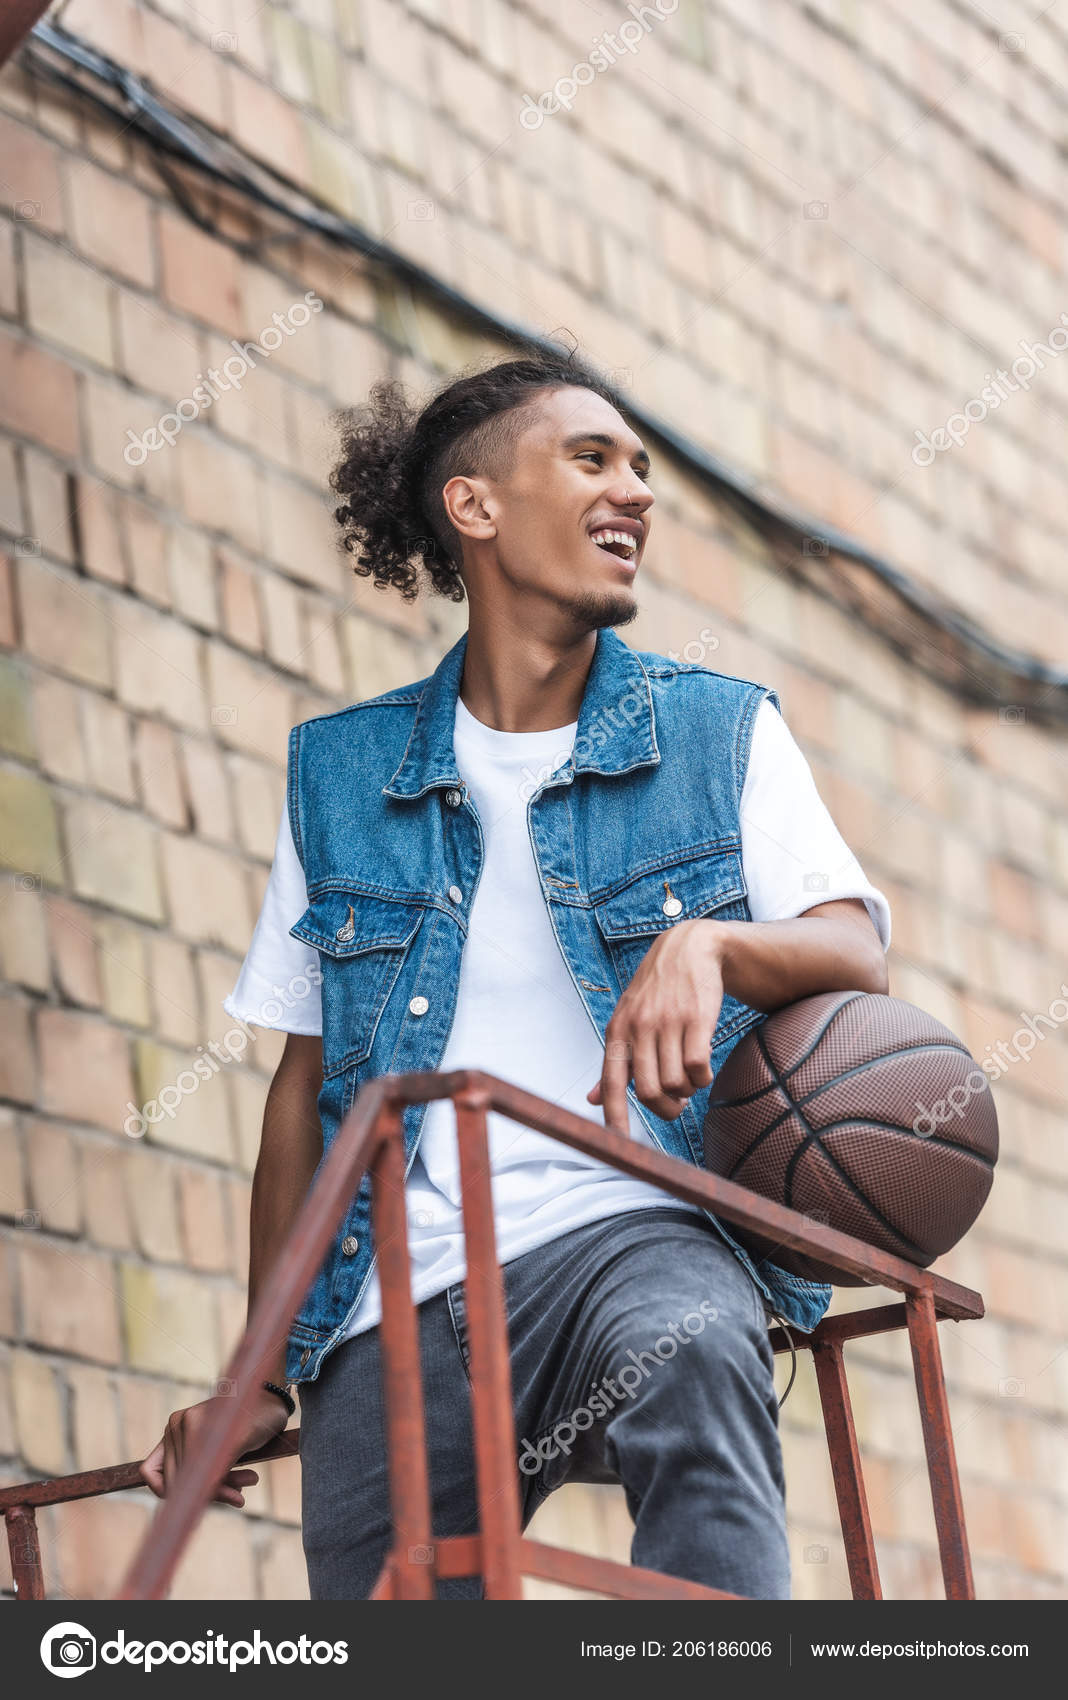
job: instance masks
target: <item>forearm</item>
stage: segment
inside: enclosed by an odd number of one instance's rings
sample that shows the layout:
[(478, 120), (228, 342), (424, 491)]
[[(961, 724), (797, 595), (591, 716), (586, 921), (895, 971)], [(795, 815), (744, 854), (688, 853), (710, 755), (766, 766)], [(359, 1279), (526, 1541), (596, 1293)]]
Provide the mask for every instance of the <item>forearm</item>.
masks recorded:
[(884, 994), (888, 989), (887, 967), (881, 940), (866, 913), (857, 924), (847, 919), (807, 915), (793, 919), (768, 922), (708, 921), (713, 948), (717, 954), (725, 991), (755, 1009), (770, 1011), (819, 992), (851, 989)]
[[(252, 1185), (248, 1295), (249, 1317), (289, 1236), (308, 1191), (322, 1152), (321, 1128), (317, 1111), (318, 1081), (313, 1077), (292, 1074), (275, 1077), (265, 1107), (260, 1150)], [(257, 1378), (285, 1382), (286, 1339), (283, 1334), (261, 1363)]]

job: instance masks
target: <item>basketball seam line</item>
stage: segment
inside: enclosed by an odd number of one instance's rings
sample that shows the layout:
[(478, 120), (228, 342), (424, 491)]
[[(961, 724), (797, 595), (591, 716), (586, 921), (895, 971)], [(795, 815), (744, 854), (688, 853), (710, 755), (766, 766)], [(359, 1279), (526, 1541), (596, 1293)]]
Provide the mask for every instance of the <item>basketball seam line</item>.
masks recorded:
[[(957, 1054), (972, 1055), (961, 1045), (952, 1045), (945, 1043), (924, 1041), (883, 1052), (834, 1077), (836, 1082), (875, 1065), (880, 1062), (915, 1052), (951, 1051)], [(800, 1062), (781, 1075), (776, 1075), (776, 1080), (752, 1093), (731, 1100), (732, 1108), (757, 1102), (771, 1090), (772, 1085), (789, 1079), (810, 1056), (810, 1052)], [(813, 1096), (827, 1089), (828, 1083), (823, 1083), (813, 1089), (797, 1102), (808, 1103)], [(762, 1054), (770, 1068), (774, 1066), (759, 1035), (761, 1030), (757, 1027), (758, 1040)]]
[[(978, 1161), (980, 1165), (991, 1170), (995, 1168), (995, 1160), (988, 1158), (984, 1153), (935, 1135), (928, 1136), (917, 1134), (914, 1130), (878, 1117), (845, 1116), (811, 1130), (821, 1136), (845, 1127), (860, 1126), (878, 1127), (889, 1133), (922, 1140), (925, 1145), (931, 1145), (955, 1152), (963, 1157)], [(791, 1112), (787, 1111), (773, 1126), (777, 1129)], [(755, 1143), (739, 1162), (744, 1162), (755, 1148)], [(732, 1178), (739, 1165), (736, 1164), (728, 1178)], [(759, 1136), (762, 1140), (765, 1133), (775, 1130), (770, 1128)], [(806, 1128), (812, 1125), (805, 1121)]]
[(830, 1152), (823, 1145), (819, 1136), (820, 1130), (813, 1130), (798, 1146), (788, 1162), (786, 1180), (787, 1201), (791, 1208), (797, 1208), (805, 1214), (801, 1206), (793, 1204), (793, 1173), (800, 1158), (811, 1145), (815, 1144), (823, 1156), (857, 1199), (896, 1241), (911, 1248), (916, 1255), (911, 1259), (924, 1267), (931, 1259), (924, 1250), (884, 1216), (878, 1208), (859, 1188)]
[[(732, 1179), (737, 1170), (770, 1134), (777, 1130), (795, 1109), (801, 1110), (821, 1094), (841, 1082), (866, 1071), (889, 1059), (908, 1055), (918, 1051), (928, 1052), (935, 1047), (924, 1044), (905, 1047), (899, 1050), (884, 1053), (838, 1075), (831, 1081), (822, 1083), (797, 1100), (793, 1099), (786, 1085), (788, 1076), (780, 1074), (764, 1043), (762, 1029), (756, 1029), (758, 1046), (772, 1077), (770, 1085), (747, 1097), (731, 1100), (731, 1109), (750, 1104), (777, 1087), (787, 1101), (787, 1107), (766, 1128), (761, 1131), (735, 1163), (726, 1178)], [(903, 1133), (914, 1132), (903, 1125), (888, 1122), (883, 1124)], [(714, 1110), (715, 1104), (710, 1102), (709, 1111)], [(956, 1047), (941, 1046), (936, 1048), (951, 1049)], [(914, 1133), (915, 1138), (925, 1137)], [(939, 1141), (945, 1145), (953, 1142)], [(965, 1147), (953, 1147), (962, 1151)]]

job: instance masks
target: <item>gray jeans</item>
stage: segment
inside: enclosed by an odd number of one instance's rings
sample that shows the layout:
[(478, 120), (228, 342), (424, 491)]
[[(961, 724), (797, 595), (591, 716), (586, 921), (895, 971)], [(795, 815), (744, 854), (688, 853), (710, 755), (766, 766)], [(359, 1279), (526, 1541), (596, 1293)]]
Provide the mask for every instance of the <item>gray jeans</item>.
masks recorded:
[[(566, 1481), (622, 1483), (634, 1527), (631, 1562), (753, 1598), (790, 1598), (783, 1473), (771, 1350), (762, 1295), (706, 1219), (668, 1207), (627, 1212), (571, 1231), (503, 1266), (523, 1527), (547, 1496)], [(317, 1379), (299, 1384), (303, 1543), (312, 1599), (366, 1599), (392, 1541), (378, 1327), (339, 1344), (326, 1358)], [(477, 1531), (464, 1289), (459, 1283), (419, 1305), (434, 1534), (439, 1538)], [(438, 1583), (438, 1598), (479, 1598), (483, 1587), (478, 1577)]]

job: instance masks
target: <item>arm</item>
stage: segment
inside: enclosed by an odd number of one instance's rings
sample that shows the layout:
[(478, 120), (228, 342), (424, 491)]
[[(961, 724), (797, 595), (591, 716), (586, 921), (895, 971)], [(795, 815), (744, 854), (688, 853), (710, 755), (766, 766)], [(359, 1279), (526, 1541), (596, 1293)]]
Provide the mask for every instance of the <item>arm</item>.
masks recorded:
[(847, 989), (886, 993), (888, 982), (883, 946), (861, 899), (839, 899), (815, 906), (795, 918), (767, 922), (721, 921), (700, 918), (676, 925), (653, 944), (624, 992), (606, 1028), (606, 1057), (601, 1080), (588, 1094), (591, 1104), (603, 1103), (605, 1125), (628, 1130), (626, 1087), (632, 1073), (638, 1099), (667, 1121), (677, 1118), (692, 1093), (713, 1080), (709, 1059), (713, 1034), (725, 992), (756, 1008), (769, 1011), (817, 992)]
[[(252, 1186), (248, 1315), (282, 1248), (303, 1203), (323, 1150), (316, 1100), (321, 1084), (321, 1037), (290, 1034), (266, 1099), (260, 1148)], [(170, 1414), (163, 1437), (140, 1464), (141, 1476), (158, 1498), (167, 1497), (187, 1448), (195, 1445), (215, 1398), (222, 1394)], [(288, 1425), (286, 1407), (277, 1395), (261, 1387), (249, 1408), (234, 1454), (235, 1459), (270, 1440)], [(214, 1499), (243, 1507), (242, 1488), (259, 1480), (255, 1469), (230, 1469), (217, 1486)], [(284, 1385), (286, 1340), (282, 1339), (256, 1369), (256, 1381), (271, 1380)]]
[[(742, 863), (751, 921), (722, 921), (701, 917), (672, 927), (654, 943), (625, 990), (606, 1031), (606, 1062), (600, 1083), (588, 1093), (591, 1103), (603, 1103), (606, 1124), (628, 1129), (626, 1085), (632, 1071), (637, 1098), (666, 1120), (677, 1118), (692, 1092), (711, 1083), (710, 1045), (725, 993), (766, 1012), (818, 992), (849, 989), (886, 993), (888, 985), (884, 955), (890, 938), (889, 910), (883, 895), (870, 885), (819, 794), (810, 767), (779, 712), (767, 698), (758, 710), (739, 807)], [(828, 897), (811, 903), (813, 875)], [(863, 898), (868, 896), (879, 919), (878, 929)]]
[(812, 907), (797, 918), (770, 922), (736, 922), (732, 921), (697, 923), (716, 930), (709, 941), (713, 956), (719, 962), (724, 992), (753, 1007), (767, 1012), (819, 992), (848, 989), (887, 994), (889, 985), (885, 953), (864, 902), (857, 898), (831, 901)]
[[(253, 1180), (250, 1219), (250, 1248), (247, 1315), (250, 1319), (257, 1297), (287, 1239), (306, 1196), (323, 1150), (317, 1099), (322, 1082), (321, 1037), (289, 1034), (284, 1053), (273, 1079), (266, 1099), (260, 1148)], [(285, 1383), (285, 1340), (262, 1363), (260, 1378)]]

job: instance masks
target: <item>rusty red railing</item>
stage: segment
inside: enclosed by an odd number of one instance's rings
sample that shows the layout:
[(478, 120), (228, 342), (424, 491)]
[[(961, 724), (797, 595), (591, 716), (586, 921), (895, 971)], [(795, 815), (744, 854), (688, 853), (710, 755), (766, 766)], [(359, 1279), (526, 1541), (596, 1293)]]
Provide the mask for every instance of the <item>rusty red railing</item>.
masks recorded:
[[(187, 1540), (233, 1458), (244, 1413), (258, 1393), (262, 1370), (295, 1316), (348, 1204), (369, 1168), (383, 1312), (381, 1334), (394, 1539), (372, 1599), (433, 1599), (437, 1579), (480, 1574), (486, 1599), (521, 1599), (524, 1574), (620, 1598), (724, 1599), (737, 1597), (671, 1576), (546, 1545), (522, 1534), (503, 1284), (496, 1253), (486, 1116), (490, 1109), (661, 1187), (677, 1198), (712, 1209), (732, 1224), (904, 1295), (904, 1301), (824, 1318), (809, 1336), (777, 1325), (769, 1334), (776, 1352), (799, 1347), (812, 1350), (853, 1599), (881, 1599), (882, 1592), (844, 1364), (844, 1345), (850, 1339), (906, 1328), (910, 1342), (946, 1599), (972, 1599), (974, 1590), (937, 1329), (939, 1319), (970, 1320), (984, 1315), (980, 1295), (714, 1175), (659, 1152), (479, 1070), (384, 1075), (362, 1087), (307, 1197), (225, 1373), (235, 1392), (212, 1407), (198, 1449), (187, 1457), (114, 1598), (153, 1599), (164, 1596)], [(467, 1262), (466, 1289), (479, 1532), (437, 1540), (432, 1531), (416, 1306), (412, 1302), (404, 1188), (403, 1110), (406, 1105), (447, 1097), (456, 1104)], [(0, 1489), (18, 1599), (44, 1599), (35, 1507), (144, 1485), (136, 1462)], [(298, 1452), (298, 1427), (236, 1461), (264, 1462)]]

